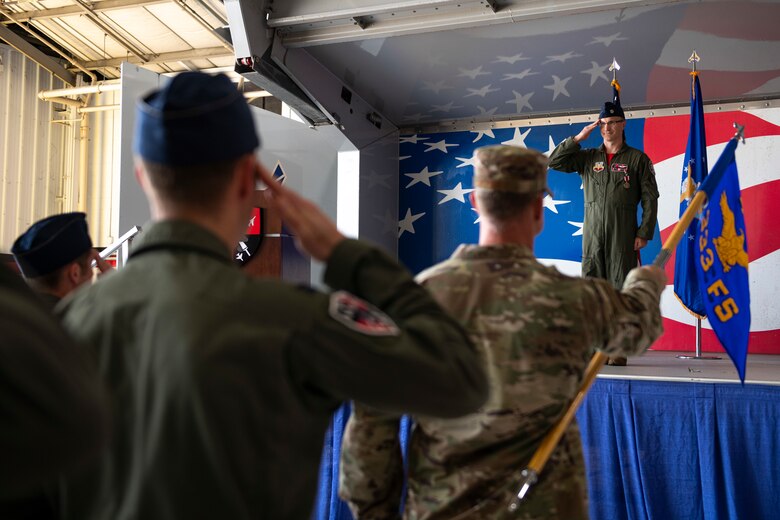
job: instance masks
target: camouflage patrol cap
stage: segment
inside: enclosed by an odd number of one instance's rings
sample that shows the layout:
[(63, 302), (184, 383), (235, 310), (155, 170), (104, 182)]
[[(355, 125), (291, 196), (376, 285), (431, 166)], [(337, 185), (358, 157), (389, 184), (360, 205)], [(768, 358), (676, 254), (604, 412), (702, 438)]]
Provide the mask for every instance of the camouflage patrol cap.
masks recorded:
[(474, 188), (525, 194), (531, 194), (550, 191), (547, 185), (547, 158), (542, 154), (534, 150), (506, 145), (496, 145), (478, 148), (474, 152)]

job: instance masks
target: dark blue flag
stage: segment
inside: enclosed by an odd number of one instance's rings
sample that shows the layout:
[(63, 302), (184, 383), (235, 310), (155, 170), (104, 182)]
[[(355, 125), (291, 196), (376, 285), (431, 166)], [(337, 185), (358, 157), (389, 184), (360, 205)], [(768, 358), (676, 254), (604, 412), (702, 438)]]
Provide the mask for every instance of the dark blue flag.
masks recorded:
[(737, 369), (740, 379), (744, 383), (750, 324), (750, 301), (748, 277), (748, 253), (746, 232), (741, 203), (739, 182), (734, 153), (737, 143), (737, 139), (731, 139), (707, 178), (699, 188), (707, 194), (708, 201), (701, 214), (696, 236), (697, 254), (696, 268), (706, 314), (716, 335)]
[[(698, 74), (694, 73), (691, 85), (691, 105), (690, 128), (687, 146), (683, 164), (680, 198), (679, 216), (682, 216), (689, 205), (697, 188), (705, 178), (708, 171), (703, 107), (700, 84)], [(695, 239), (696, 231), (699, 226), (698, 218), (694, 218), (676, 249), (674, 281), (674, 293), (685, 308), (699, 319), (705, 318), (705, 310), (696, 270), (698, 255)]]

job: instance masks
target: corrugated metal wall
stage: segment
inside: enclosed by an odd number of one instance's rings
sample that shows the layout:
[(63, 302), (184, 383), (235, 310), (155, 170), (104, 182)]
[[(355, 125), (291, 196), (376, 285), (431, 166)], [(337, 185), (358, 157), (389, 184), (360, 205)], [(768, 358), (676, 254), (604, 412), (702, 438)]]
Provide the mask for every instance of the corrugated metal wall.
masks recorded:
[[(87, 212), (91, 234), (96, 245), (107, 245), (114, 240), (110, 235), (110, 216), (113, 170), (117, 168), (118, 110), (85, 114), (76, 114), (74, 110), (55, 103), (40, 100), (37, 95), (40, 91), (67, 87), (63, 82), (14, 49), (0, 44), (0, 168), (0, 252), (9, 252), (14, 239), (35, 221), (53, 214), (81, 209)], [(83, 205), (79, 204), (80, 127), (83, 115), (87, 117), (87, 190)], [(89, 105), (112, 105), (119, 102), (116, 91), (90, 96)]]

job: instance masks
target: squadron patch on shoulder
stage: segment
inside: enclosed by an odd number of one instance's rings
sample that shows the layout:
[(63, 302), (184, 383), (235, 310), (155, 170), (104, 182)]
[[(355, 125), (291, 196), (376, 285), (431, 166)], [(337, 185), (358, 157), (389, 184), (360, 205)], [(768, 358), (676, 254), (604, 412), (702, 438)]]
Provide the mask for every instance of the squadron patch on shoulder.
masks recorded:
[(399, 329), (392, 319), (383, 312), (371, 304), (345, 291), (336, 291), (330, 295), (329, 312), (330, 316), (347, 327), (363, 334), (377, 336), (396, 336), (400, 333)]
[(605, 169), (604, 162), (597, 162), (594, 164), (593, 171), (598, 173), (603, 171)]

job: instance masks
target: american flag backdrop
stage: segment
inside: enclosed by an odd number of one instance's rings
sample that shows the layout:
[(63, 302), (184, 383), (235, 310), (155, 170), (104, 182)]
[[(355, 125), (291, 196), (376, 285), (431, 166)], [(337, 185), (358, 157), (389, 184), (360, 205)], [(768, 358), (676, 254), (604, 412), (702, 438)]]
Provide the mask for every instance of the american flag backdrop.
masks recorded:
[[(547, 154), (565, 138), (578, 132), (585, 124), (572, 124), (479, 131), (468, 131), (402, 136), (400, 140), (399, 257), (415, 273), (448, 257), (459, 243), (476, 243), (478, 239), (478, 218), (467, 198), (473, 187), (471, 157), (476, 147), (494, 144), (512, 144), (536, 149)], [(771, 301), (780, 291), (780, 233), (774, 216), (780, 193), (780, 108), (746, 112), (711, 113), (706, 115), (708, 156), (712, 165), (733, 133), (732, 123), (736, 121), (746, 126), (747, 144), (738, 148), (737, 155), (746, 224), (750, 239), (750, 272), (752, 320), (749, 353), (780, 353), (780, 315)], [(652, 262), (678, 218), (682, 165), (689, 127), (688, 115), (629, 120), (626, 130), (627, 143), (644, 150), (654, 162), (660, 194), (658, 223), (655, 237), (642, 252), (643, 264)], [(548, 181), (554, 195), (545, 197), (545, 226), (535, 243), (536, 256), (567, 274), (579, 275), (582, 243), (583, 199), (580, 176), (550, 170)], [(654, 344), (655, 349), (694, 350), (694, 320), (673, 296), (671, 282), (674, 271), (674, 258), (666, 265), (670, 284), (665, 292), (662, 304), (666, 333)], [(702, 346), (706, 350), (721, 350), (705, 320)], [(585, 146), (598, 146), (601, 138), (595, 131)]]

